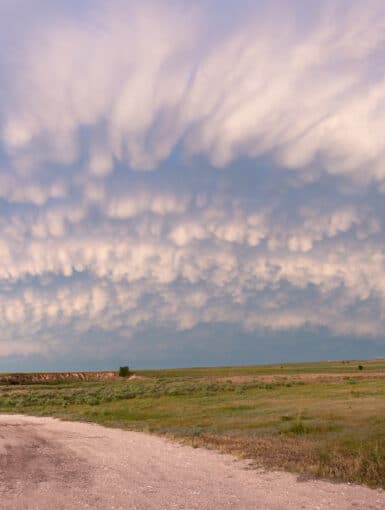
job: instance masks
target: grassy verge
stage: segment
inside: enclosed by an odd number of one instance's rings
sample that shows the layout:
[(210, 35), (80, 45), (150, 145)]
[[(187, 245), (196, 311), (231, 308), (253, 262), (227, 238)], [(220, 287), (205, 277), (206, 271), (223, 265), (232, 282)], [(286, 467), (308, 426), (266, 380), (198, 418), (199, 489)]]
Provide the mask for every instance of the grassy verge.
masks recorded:
[[(174, 437), (193, 445), (211, 447), (255, 460), (256, 465), (290, 470), (301, 473), (385, 487), (385, 373), (381, 375), (385, 362), (380, 360), (371, 362), (345, 362), (340, 370), (331, 363), (328, 371), (328, 364), (290, 365), (271, 367), (234, 367), (141, 372), (149, 379), (129, 381), (89, 382), (48, 385), (14, 386), (0, 386), (0, 411), (63, 417), (68, 419), (83, 420), (134, 430), (142, 430)], [(362, 371), (357, 368), (360, 363), (365, 367)]]

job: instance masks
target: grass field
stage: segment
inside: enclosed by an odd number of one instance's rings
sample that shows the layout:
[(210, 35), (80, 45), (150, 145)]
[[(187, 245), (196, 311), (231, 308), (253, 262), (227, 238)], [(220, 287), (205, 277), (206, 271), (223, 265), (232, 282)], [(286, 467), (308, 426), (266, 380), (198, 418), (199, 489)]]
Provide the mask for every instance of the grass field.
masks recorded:
[(174, 437), (193, 445), (213, 448), (253, 459), (258, 466), (287, 469), (301, 473), (385, 487), (385, 360), (331, 362), (245, 367), (197, 368), (187, 369), (139, 371), (135, 373), (144, 379), (93, 382), (0, 386), (0, 411), (41, 415), (49, 415), (78, 420), (84, 420), (132, 430), (141, 430)]

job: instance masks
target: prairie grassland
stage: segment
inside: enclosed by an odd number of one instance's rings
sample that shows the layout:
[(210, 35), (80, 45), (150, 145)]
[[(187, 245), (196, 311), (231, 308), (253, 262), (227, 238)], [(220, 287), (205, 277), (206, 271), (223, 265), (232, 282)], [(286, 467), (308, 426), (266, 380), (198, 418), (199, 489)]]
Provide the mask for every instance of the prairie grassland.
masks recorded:
[(68, 419), (91, 421), (105, 425), (166, 435), (198, 447), (205, 446), (252, 459), (257, 466), (292, 470), (304, 474), (385, 487), (385, 360), (332, 362), (249, 367), (230, 367), (143, 371), (137, 372), (144, 379), (57, 384), (0, 386), (0, 411), (40, 415), (50, 415)]

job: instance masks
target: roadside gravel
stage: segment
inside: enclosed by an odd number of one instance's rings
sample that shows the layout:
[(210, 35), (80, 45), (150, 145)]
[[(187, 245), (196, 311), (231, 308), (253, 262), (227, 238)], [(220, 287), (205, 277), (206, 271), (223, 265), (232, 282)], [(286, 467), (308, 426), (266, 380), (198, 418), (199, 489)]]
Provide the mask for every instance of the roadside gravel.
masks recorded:
[(0, 415), (0, 506), (2, 510), (60, 510), (64, 509), (165, 510), (201, 510), (232, 509), (295, 510), (348, 509), (383, 510), (385, 506), (385, 492), (356, 485), (340, 484), (316, 480), (302, 480), (293, 474), (250, 469), (249, 462), (237, 460), (231, 456), (180, 445), (152, 435), (102, 427), (97, 425), (15, 415)]

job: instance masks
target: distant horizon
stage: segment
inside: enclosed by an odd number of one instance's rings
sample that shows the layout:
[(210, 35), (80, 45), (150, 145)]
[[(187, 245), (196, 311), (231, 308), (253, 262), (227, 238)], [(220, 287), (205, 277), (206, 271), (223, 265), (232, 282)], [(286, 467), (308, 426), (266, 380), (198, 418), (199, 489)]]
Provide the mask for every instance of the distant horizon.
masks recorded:
[(117, 372), (121, 366), (128, 366), (132, 372), (139, 371), (176, 370), (183, 370), (205, 368), (232, 368), (274, 366), (297, 365), (314, 364), (342, 362), (349, 363), (354, 362), (377, 361), (385, 360), (385, 354), (384, 356), (365, 358), (366, 357), (356, 358), (317, 359), (310, 360), (310, 359), (286, 361), (275, 361), (264, 363), (254, 363), (246, 364), (246, 363), (230, 365), (205, 365), (201, 364), (180, 366), (149, 366), (145, 367), (132, 365), (126, 363), (122, 363), (110, 368), (85, 368), (53, 370), (46, 369), (42, 370), (22, 370), (17, 372), (13, 371), (12, 372), (0, 370), (0, 374), (5, 373), (52, 373), (103, 372)]
[[(145, 368), (128, 365), (131, 371), (139, 370), (137, 371), (168, 370), (179, 370), (199, 368), (227, 368), (248, 367), (284, 365), (307, 364), (329, 363), (338, 362), (344, 362), (375, 361), (385, 360), (385, 356), (381, 357), (369, 358), (354, 358), (326, 359), (312, 360), (282, 361), (267, 363), (238, 364), (232, 365), (207, 365), (173, 366), (162, 367), (156, 366), (147, 367)], [(121, 366), (125, 366), (124, 364), (111, 368), (102, 368), (93, 370), (91, 369), (75, 369), (52, 371), (52, 373), (61, 372), (117, 372)], [(51, 373), (48, 371), (44, 370), (43, 373)], [(22, 373), (29, 373), (27, 372), (19, 372)]]

